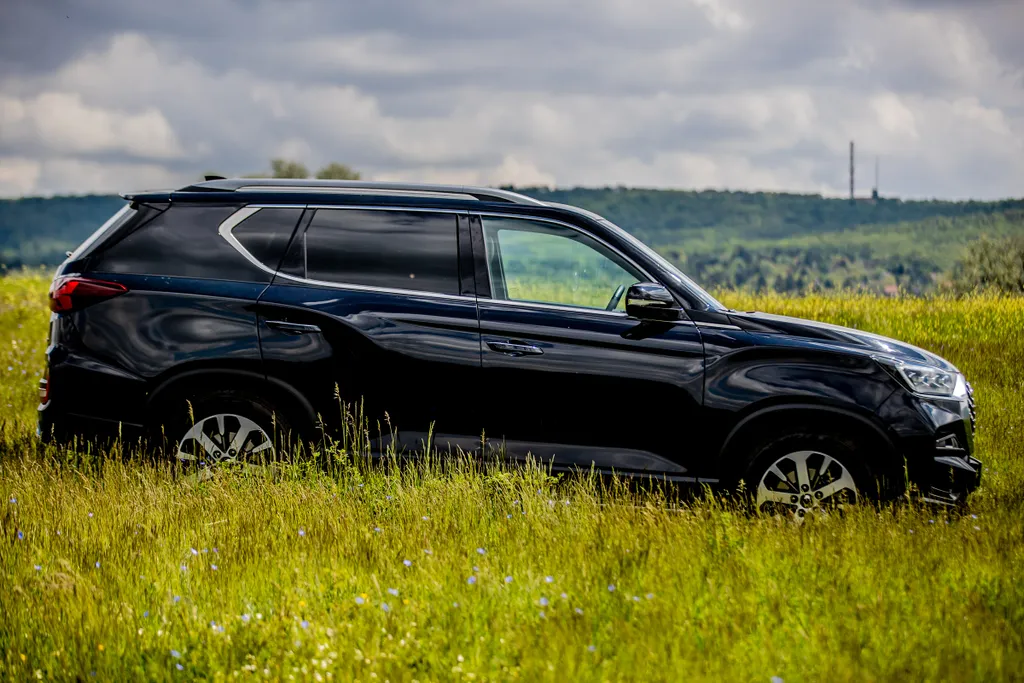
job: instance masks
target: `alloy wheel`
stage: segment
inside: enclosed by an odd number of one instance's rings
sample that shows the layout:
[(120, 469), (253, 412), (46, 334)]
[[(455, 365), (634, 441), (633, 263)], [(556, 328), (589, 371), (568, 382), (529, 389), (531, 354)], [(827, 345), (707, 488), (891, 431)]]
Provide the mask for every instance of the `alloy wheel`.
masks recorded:
[(827, 454), (810, 450), (790, 453), (779, 458), (768, 468), (758, 484), (756, 498), (758, 510), (786, 512), (801, 520), (810, 513), (820, 511), (828, 507), (857, 501), (858, 493), (853, 477), (843, 464)]
[(274, 455), (273, 441), (265, 431), (251, 419), (237, 414), (216, 414), (196, 422), (179, 441), (176, 456), (181, 461), (197, 462), (201, 465), (209, 465), (234, 462), (251, 463), (263, 459), (272, 459)]

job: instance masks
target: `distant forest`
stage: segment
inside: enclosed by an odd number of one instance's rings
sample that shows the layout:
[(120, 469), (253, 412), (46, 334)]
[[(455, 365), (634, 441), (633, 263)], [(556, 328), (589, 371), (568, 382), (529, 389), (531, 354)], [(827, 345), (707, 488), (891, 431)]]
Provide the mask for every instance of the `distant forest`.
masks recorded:
[[(601, 214), (646, 241), (704, 286), (792, 292), (841, 289), (921, 293), (931, 292), (948, 284), (970, 244), (983, 237), (989, 239), (1024, 237), (1024, 200), (988, 202), (906, 201), (890, 199), (848, 201), (811, 195), (742, 192), (657, 190), (620, 188), (574, 189), (514, 188), (539, 199), (576, 205)], [(0, 200), (0, 270), (43, 265), (54, 266), (124, 203), (117, 195)]]

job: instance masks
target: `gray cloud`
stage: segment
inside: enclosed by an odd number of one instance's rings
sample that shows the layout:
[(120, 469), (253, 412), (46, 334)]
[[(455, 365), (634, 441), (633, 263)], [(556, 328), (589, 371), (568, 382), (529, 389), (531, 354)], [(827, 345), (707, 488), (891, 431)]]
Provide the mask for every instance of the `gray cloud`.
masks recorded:
[(0, 194), (122, 190), (187, 182), (206, 169), (235, 173), (263, 169), (271, 155), (295, 157), (313, 167), (337, 158), (373, 177), (492, 183), (607, 184), (844, 192), (847, 140), (855, 138), (863, 155), (859, 177), (870, 178), (875, 154), (882, 158), (883, 192), (907, 196), (986, 197), (1020, 195), (1024, 186), (1024, 51), (1014, 29), (1024, 24), (1024, 5), (1014, 2), (964, 3), (918, 0), (823, 3), (813, 0), (500, 0), (479, 4), (468, 0), (284, 1), (179, 0), (174, 3), (138, 3), (131, 0), (8, 0), (0, 5)]

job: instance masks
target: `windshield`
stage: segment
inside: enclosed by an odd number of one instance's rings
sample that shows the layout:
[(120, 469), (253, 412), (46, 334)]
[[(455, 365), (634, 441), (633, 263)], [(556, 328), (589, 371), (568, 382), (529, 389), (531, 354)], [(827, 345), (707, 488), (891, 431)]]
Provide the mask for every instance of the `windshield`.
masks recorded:
[(590, 215), (603, 225), (615, 231), (658, 264), (664, 272), (697, 299), (698, 303), (709, 309), (726, 311), (726, 308), (712, 296), (656, 251), (628, 232), (606, 219), (595, 214)]

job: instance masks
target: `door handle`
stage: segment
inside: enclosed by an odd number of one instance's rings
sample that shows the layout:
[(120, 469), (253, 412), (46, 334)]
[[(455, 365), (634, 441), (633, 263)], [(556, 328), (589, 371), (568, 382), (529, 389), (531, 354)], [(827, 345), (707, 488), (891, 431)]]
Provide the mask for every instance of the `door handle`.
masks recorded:
[(271, 328), (289, 335), (295, 335), (317, 333), (321, 332), (320, 328), (316, 325), (295, 323), (285, 321), (271, 320), (267, 320), (266, 325)]
[(543, 351), (540, 347), (522, 342), (509, 341), (505, 342), (493, 341), (495, 342), (487, 342), (488, 347), (494, 351), (516, 357), (527, 355), (542, 355)]

